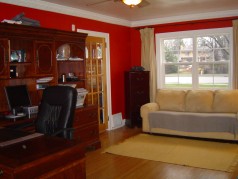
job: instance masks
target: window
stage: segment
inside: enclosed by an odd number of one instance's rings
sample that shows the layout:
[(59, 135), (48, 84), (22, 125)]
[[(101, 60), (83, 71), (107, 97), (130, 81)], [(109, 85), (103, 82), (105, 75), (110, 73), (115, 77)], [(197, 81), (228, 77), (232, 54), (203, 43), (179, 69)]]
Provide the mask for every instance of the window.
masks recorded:
[(175, 88), (198, 89), (228, 89), (232, 88), (232, 53), (233, 55), (232, 46), (232, 28), (220, 28), (218, 29), (201, 30), (191, 31), (187, 31), (170, 33), (156, 34), (156, 55), (158, 70), (158, 88)]

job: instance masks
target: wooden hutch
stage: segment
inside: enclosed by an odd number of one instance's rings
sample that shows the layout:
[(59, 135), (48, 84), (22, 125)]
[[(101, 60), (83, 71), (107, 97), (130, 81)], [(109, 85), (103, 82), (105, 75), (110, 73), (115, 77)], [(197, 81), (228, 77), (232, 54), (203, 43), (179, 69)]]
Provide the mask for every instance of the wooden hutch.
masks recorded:
[[(38, 105), (41, 99), (42, 91), (43, 91), (42, 87), (46, 85), (73, 84), (78, 88), (85, 88), (86, 81), (85, 72), (85, 40), (88, 34), (37, 27), (21, 25), (17, 25), (2, 23), (0, 25), (0, 112), (5, 113), (9, 110), (4, 90), (5, 86), (26, 84), (28, 88), (29, 94), (33, 105)], [(76, 110), (74, 123), (75, 133), (75, 138), (80, 137), (81, 140), (87, 144), (87, 146), (96, 148), (100, 147), (98, 124), (98, 111), (97, 106), (90, 106), (85, 103), (84, 107), (78, 108)], [(70, 48), (70, 57), (67, 59), (57, 59), (60, 52), (59, 51), (63, 45), (65, 45)], [(43, 84), (39, 81), (45, 78), (51, 78), (52, 80)], [(74, 78), (67, 78), (70, 73)], [(66, 76), (66, 80), (63, 81), (62, 76)]]

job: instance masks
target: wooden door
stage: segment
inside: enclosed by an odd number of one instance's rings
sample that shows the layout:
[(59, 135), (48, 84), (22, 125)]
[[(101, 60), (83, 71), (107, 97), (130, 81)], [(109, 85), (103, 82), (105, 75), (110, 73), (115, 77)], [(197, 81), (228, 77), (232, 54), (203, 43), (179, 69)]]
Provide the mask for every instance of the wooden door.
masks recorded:
[(54, 68), (56, 64), (55, 63), (56, 59), (55, 58), (54, 47), (54, 43), (52, 42), (44, 42), (36, 41), (35, 44), (36, 52), (37, 70), (37, 74), (41, 74), (42, 75), (44, 74), (51, 75), (53, 74), (55, 70)]
[(95, 37), (90, 37), (90, 36), (86, 38), (86, 49), (85, 53), (86, 57), (86, 89), (87, 89), (89, 93), (87, 95), (87, 104), (94, 104), (98, 105), (98, 110), (99, 132), (102, 132), (106, 130), (108, 126), (108, 112), (107, 104), (106, 71), (106, 60), (105, 47), (106, 49), (105, 42), (105, 38)]

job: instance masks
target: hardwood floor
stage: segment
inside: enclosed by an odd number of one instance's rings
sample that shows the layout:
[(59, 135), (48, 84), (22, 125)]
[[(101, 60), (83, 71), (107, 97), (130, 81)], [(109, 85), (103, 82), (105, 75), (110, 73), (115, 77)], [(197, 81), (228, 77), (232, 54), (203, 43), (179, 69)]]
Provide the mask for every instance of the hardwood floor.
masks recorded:
[(86, 155), (86, 169), (87, 179), (116, 179), (120, 178), (127, 179), (238, 179), (238, 169), (233, 173), (229, 173), (218, 171), (202, 169), (171, 164), (140, 159), (126, 157), (104, 153), (102, 153), (104, 149), (111, 145), (115, 144), (127, 138), (137, 134), (141, 132), (141, 128), (134, 128), (134, 129), (123, 127), (112, 131), (108, 131), (101, 134), (100, 137), (102, 145), (102, 148), (95, 151), (89, 152)]

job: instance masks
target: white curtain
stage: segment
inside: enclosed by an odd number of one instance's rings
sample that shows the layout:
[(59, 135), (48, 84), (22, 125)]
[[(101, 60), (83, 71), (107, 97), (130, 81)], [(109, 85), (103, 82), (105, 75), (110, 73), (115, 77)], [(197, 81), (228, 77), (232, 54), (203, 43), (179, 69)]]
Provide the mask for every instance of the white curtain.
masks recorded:
[(233, 45), (234, 43), (233, 48), (234, 54), (233, 59), (234, 57), (233, 64), (233, 75), (234, 73), (233, 78), (233, 87), (234, 89), (238, 89), (238, 20), (233, 20)]
[(154, 33), (154, 29), (152, 28), (145, 28), (140, 30), (141, 40), (141, 64), (145, 69), (146, 71), (150, 71), (150, 102), (155, 102), (155, 98), (157, 86), (156, 84), (157, 80), (156, 64), (155, 51), (155, 44)]

